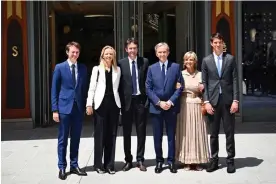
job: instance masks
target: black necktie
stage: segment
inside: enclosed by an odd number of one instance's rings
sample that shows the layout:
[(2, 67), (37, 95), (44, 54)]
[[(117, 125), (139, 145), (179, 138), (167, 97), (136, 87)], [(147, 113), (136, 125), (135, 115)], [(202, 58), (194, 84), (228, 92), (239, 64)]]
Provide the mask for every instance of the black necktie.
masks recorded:
[(74, 87), (76, 85), (76, 81), (75, 68), (75, 64), (72, 64), (71, 68), (72, 66), (72, 76)]
[(162, 78), (164, 84), (165, 78), (165, 64), (162, 64)]
[(132, 85), (133, 93), (131, 94), (136, 95), (137, 93), (137, 87), (136, 76), (136, 72), (135, 61), (132, 61)]

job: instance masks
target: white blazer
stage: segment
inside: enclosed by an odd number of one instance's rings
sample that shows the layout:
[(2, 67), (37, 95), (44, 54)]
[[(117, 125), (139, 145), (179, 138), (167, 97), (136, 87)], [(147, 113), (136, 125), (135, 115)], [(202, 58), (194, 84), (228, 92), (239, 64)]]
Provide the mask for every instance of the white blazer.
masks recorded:
[[(94, 109), (98, 109), (100, 106), (103, 100), (105, 94), (106, 86), (105, 68), (98, 66), (94, 66), (96, 67), (93, 67), (91, 76), (90, 83), (86, 105), (86, 107), (88, 106), (92, 106), (93, 103), (94, 105)], [(118, 91), (120, 80), (121, 74), (120, 67), (117, 66), (117, 71), (112, 65), (112, 74), (113, 90), (115, 101), (118, 108), (121, 108), (121, 104), (119, 95)], [(98, 83), (97, 81), (98, 69), (99, 70)]]

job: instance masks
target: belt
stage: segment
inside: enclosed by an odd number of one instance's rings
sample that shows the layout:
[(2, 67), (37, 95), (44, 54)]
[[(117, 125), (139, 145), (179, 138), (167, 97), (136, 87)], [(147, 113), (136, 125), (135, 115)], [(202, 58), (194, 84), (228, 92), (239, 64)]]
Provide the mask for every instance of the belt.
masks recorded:
[(199, 96), (197, 94), (193, 93), (182, 93), (182, 96), (193, 98), (197, 98)]

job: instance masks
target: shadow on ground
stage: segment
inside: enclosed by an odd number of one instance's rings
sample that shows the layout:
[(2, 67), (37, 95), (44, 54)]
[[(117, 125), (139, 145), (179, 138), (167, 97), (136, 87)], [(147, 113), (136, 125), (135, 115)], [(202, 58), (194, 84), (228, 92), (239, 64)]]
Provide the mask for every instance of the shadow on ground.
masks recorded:
[[(115, 171), (118, 172), (123, 172), (122, 169), (125, 163), (121, 161), (115, 161)], [(145, 166), (147, 167), (151, 167), (156, 165), (156, 163), (155, 159), (148, 159), (144, 161)], [(94, 170), (94, 166), (92, 164), (91, 166), (87, 166), (83, 168), (86, 172), (97, 172)], [(138, 169), (137, 167), (137, 163), (135, 162), (133, 162), (133, 168), (131, 169)]]
[[(243, 158), (235, 158), (235, 163), (236, 169), (240, 169), (248, 167), (256, 167), (260, 165), (264, 160), (263, 159), (259, 159), (254, 157), (247, 157)], [(224, 157), (220, 157), (219, 160), (220, 158), (219, 162), (220, 168), (224, 168), (227, 167), (226, 158)]]

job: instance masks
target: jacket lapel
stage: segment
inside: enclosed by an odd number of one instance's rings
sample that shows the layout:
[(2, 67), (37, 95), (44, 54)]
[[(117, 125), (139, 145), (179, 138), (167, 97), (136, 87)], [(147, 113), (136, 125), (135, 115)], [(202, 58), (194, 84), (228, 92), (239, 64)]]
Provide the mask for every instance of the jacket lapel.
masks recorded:
[(77, 89), (78, 84), (79, 84), (81, 72), (80, 69), (80, 64), (77, 64), (77, 76), (76, 87)]
[(115, 69), (112, 65), (112, 79), (113, 87), (114, 87), (117, 77), (117, 70), (115, 70)]
[(130, 64), (128, 58), (126, 58), (123, 63), (125, 65), (126, 69), (125, 71), (127, 76), (128, 76), (128, 77), (131, 82), (131, 77)]
[(226, 60), (226, 56), (227, 55), (223, 54), (222, 59), (222, 65), (221, 72), (221, 76), (223, 76), (223, 73), (225, 69), (227, 58)]
[(105, 68), (99, 65), (98, 67), (99, 73), (99, 79), (97, 80), (101, 80), (100, 79), (105, 83), (106, 82), (105, 73)]
[(144, 58), (138, 57), (137, 60), (137, 64), (138, 70), (137, 68), (138, 72), (138, 79), (140, 85), (141, 73), (141, 69), (143, 62), (142, 64), (142, 59)]
[(168, 80), (169, 74), (170, 76), (171, 68), (171, 64), (172, 64), (169, 60), (168, 62), (167, 69), (165, 77), (164, 88)]

